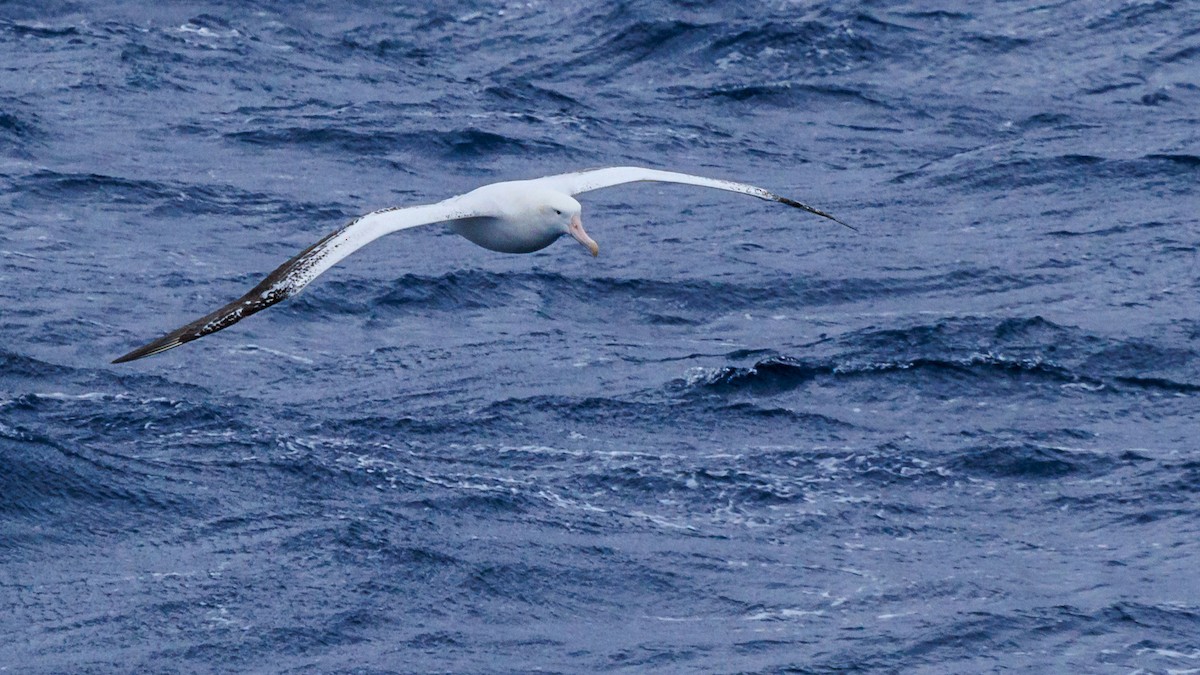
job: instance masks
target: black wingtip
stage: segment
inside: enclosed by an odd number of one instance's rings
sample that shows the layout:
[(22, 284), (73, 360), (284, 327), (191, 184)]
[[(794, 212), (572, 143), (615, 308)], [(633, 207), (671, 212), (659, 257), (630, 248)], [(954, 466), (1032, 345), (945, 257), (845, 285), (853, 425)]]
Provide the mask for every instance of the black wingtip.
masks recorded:
[(829, 219), (855, 232), (859, 232), (858, 228), (850, 225), (830, 214), (800, 202), (784, 197), (777, 197), (777, 201), (786, 205), (801, 209), (822, 217)]
[(112, 361), (111, 364), (117, 364), (124, 363), (148, 357), (168, 350), (183, 344), (183, 341), (172, 334), (160, 339), (138, 348)]
[[(275, 286), (278, 270), (244, 296), (200, 318), (114, 360), (114, 364), (124, 363), (158, 354), (226, 328), (252, 315), (285, 299), (295, 292), (294, 288)], [(292, 263), (287, 263), (282, 269)]]

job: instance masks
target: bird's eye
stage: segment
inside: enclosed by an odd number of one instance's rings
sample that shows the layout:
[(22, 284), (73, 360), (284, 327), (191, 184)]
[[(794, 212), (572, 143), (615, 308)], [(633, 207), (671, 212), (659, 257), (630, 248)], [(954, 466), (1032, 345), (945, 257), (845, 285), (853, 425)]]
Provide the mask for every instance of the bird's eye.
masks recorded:
[(556, 209), (554, 209), (554, 212), (558, 215), (562, 215), (562, 213), (560, 210)]

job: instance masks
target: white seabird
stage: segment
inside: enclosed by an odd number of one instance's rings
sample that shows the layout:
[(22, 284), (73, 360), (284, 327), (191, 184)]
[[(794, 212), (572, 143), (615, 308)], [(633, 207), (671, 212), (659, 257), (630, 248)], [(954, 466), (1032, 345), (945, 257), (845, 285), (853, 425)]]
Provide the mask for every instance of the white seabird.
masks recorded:
[(154, 341), (115, 359), (112, 363), (122, 363), (154, 355), (231, 326), (246, 317), (294, 295), (328, 269), (358, 249), (387, 234), (417, 226), (445, 222), (455, 232), (483, 248), (506, 253), (529, 253), (546, 247), (568, 233), (595, 256), (600, 248), (583, 229), (580, 204), (572, 196), (585, 192), (631, 182), (654, 181), (686, 184), (740, 193), (798, 208), (850, 227), (828, 213), (751, 185), (674, 172), (636, 167), (611, 167), (525, 180), (494, 183), (433, 204), (389, 208), (366, 214), (327, 236), (276, 269), (244, 296)]

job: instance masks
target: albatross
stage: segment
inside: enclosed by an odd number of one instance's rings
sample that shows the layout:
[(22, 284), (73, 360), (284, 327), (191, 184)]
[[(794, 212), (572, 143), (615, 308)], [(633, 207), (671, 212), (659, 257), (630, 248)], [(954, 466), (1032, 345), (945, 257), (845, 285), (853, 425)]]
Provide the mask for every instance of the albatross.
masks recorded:
[(122, 363), (155, 355), (226, 328), (293, 295), (347, 256), (386, 234), (428, 224), (447, 223), (451, 230), (485, 249), (507, 253), (528, 253), (543, 249), (568, 234), (596, 256), (600, 247), (583, 229), (580, 204), (574, 195), (623, 184), (647, 181), (685, 184), (744, 194), (797, 208), (855, 229), (826, 212), (748, 184), (668, 171), (637, 167), (609, 167), (532, 179), (493, 183), (433, 204), (386, 208), (363, 215), (330, 234), (278, 267), (246, 294), (224, 306), (112, 361)]

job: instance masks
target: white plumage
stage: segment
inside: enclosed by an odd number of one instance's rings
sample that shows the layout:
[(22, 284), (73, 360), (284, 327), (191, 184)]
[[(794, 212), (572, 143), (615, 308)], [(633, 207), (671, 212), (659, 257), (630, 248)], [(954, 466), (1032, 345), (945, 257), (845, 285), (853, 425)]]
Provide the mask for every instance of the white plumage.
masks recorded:
[(345, 225), (279, 267), (243, 297), (113, 361), (120, 363), (151, 356), (225, 328), (296, 293), (347, 256), (385, 234), (423, 225), (446, 222), (454, 232), (485, 248), (506, 253), (528, 253), (547, 247), (563, 235), (570, 235), (596, 255), (599, 247), (583, 230), (580, 205), (573, 195), (612, 186), (639, 181), (671, 182), (720, 189), (778, 202), (845, 224), (829, 214), (755, 186), (687, 174), (636, 167), (611, 167), (525, 180), (494, 183), (433, 204), (391, 208), (369, 213)]

